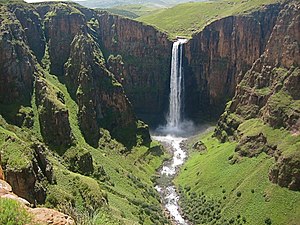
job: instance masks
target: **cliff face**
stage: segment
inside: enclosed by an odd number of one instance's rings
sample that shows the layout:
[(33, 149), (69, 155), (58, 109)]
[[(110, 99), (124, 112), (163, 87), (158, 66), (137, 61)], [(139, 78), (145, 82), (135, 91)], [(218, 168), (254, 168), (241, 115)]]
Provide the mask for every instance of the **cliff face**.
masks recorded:
[[(120, 130), (125, 129), (129, 127), (136, 128), (136, 121), (132, 107), (127, 98), (121, 85), (107, 68), (106, 63), (99, 45), (99, 36), (94, 29), (94, 24), (96, 20), (96, 14), (91, 10), (81, 8), (76, 5), (60, 3), (47, 6), (41, 6), (37, 8), (40, 14), (44, 19), (45, 34), (48, 46), (48, 50), (50, 67), (50, 73), (58, 76), (65, 80), (68, 89), (72, 97), (77, 103), (79, 108), (78, 115), (79, 124), (82, 132), (87, 142), (97, 148), (99, 139), (101, 137), (100, 130), (101, 127), (110, 130), (113, 136), (126, 144), (126, 140), (119, 137)], [(133, 140), (136, 137), (134, 131), (131, 135)]]
[(73, 141), (73, 137), (69, 121), (68, 111), (64, 103), (64, 96), (59, 90), (55, 90), (55, 88), (47, 83), (45, 79), (41, 78), (37, 78), (35, 82), (35, 89), (36, 103), (38, 107), (39, 113), (39, 120), (41, 132), (45, 142), (50, 145), (54, 147), (62, 148), (66, 148), (70, 146)]
[(19, 21), (13, 13), (12, 14), (8, 8), (4, 6), (0, 8), (1, 12), (0, 21), (1, 30), (0, 33), (1, 37), (0, 42), (0, 62), (1, 60), (0, 69), (0, 103), (7, 104), (27, 101), (30, 100), (33, 88), (33, 79), (36, 69), (35, 61), (26, 43), (26, 37), (21, 25)]
[(26, 8), (18, 7), (18, 5), (9, 5), (9, 10), (14, 13), (16, 17), (21, 24), (24, 31), (24, 34), (26, 38), (27, 43), (29, 47), (34, 53), (39, 62), (41, 61), (44, 55), (45, 49), (45, 39), (41, 19), (39, 15), (36, 11), (34, 7), (27, 6)]
[(86, 22), (83, 14), (75, 8), (66, 4), (62, 4), (57, 7), (51, 8), (49, 12), (45, 16), (45, 34), (48, 44), (50, 64), (50, 73), (60, 76), (64, 75), (64, 65), (68, 59), (70, 55), (70, 49), (71, 43), (76, 35), (81, 31), (86, 29)]
[[(299, 67), (300, 63), (299, 53), (300, 33), (300, 7), (298, 2), (291, 2), (282, 9), (279, 14), (262, 56), (254, 63), (252, 67), (243, 77), (241, 81), (238, 85), (233, 100), (229, 103), (225, 112), (221, 117), (216, 128), (215, 135), (224, 141), (229, 136), (234, 135), (238, 142), (243, 135), (239, 131), (239, 125), (245, 121), (250, 121), (254, 119), (258, 119), (274, 129), (289, 130), (291, 137), (291, 141), (295, 144), (289, 143), (288, 148), (279, 143), (275, 146), (273, 146), (276, 150), (276, 164), (270, 171), (269, 177), (271, 181), (294, 190), (300, 190), (299, 146), (297, 136), (298, 138), (300, 127), (299, 94), (300, 81), (300, 71)], [(265, 132), (268, 141), (272, 141), (272, 136)]]
[(100, 25), (97, 31), (102, 45), (108, 54), (116, 55), (122, 55), (123, 64), (113, 64), (112, 70), (117, 70), (122, 67), (124, 68), (121, 75), (123, 85), (129, 99), (132, 103), (135, 109), (138, 114), (150, 114), (162, 117), (168, 103), (169, 86), (170, 66), (172, 42), (168, 40), (166, 35), (156, 30), (152, 26), (147, 26), (139, 22), (134, 21), (116, 16), (109, 15), (105, 13), (98, 14), (98, 20)]
[(71, 56), (65, 66), (65, 77), (70, 90), (73, 90), (77, 100), (79, 108), (78, 116), (79, 118), (79, 122), (86, 140), (93, 145), (97, 145), (100, 135), (99, 128), (103, 127), (109, 130), (114, 134), (117, 129), (121, 129), (130, 126), (135, 126), (135, 117), (131, 107), (131, 105), (126, 97), (121, 84), (115, 79), (113, 74), (107, 70), (104, 64), (104, 59), (101, 51), (99, 47), (88, 34), (79, 34), (74, 39), (71, 45)]
[(201, 32), (193, 37), (185, 46), (185, 55), (187, 59), (185, 73), (187, 90), (186, 95), (187, 114), (191, 116), (195, 115), (199, 112), (208, 112), (217, 115), (221, 113), (225, 104), (234, 94), (237, 83), (241, 80), (244, 73), (251, 68), (252, 65), (260, 56), (264, 51), (271, 32), (274, 26), (280, 9), (280, 5), (271, 5), (260, 11), (248, 15), (232, 16), (216, 21), (209, 25)]

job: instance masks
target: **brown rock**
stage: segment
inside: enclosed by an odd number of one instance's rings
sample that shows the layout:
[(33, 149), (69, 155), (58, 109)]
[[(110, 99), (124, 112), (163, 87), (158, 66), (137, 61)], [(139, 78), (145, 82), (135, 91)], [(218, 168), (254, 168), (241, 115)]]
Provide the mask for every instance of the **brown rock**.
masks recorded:
[(1, 194), (5, 193), (9, 193), (12, 192), (12, 188), (6, 181), (2, 180), (0, 180), (0, 192)]
[(5, 179), (3, 171), (1, 165), (0, 166), (0, 180), (4, 180)]
[(59, 212), (55, 210), (46, 208), (36, 208), (32, 209), (29, 209), (29, 211), (33, 216), (33, 221), (36, 223), (46, 224), (57, 225), (75, 225), (75, 223), (73, 219), (69, 216), (65, 214)]
[(283, 127), (290, 130), (292, 133), (296, 133), (299, 126), (300, 114), (300, 109), (294, 106), (293, 102), (299, 99), (300, 69), (299, 70), (300, 58), (295, 56), (295, 52), (299, 52), (298, 46), (300, 41), (300, 28), (299, 4), (291, 3), (286, 5), (279, 13), (274, 27), (268, 41), (263, 54), (253, 65), (251, 69), (245, 74), (236, 89), (236, 93), (232, 101), (219, 121), (217, 131), (219, 137), (222, 130), (227, 131), (233, 127), (226, 120), (233, 113), (238, 114), (242, 119), (259, 118), (273, 127), (278, 128)]
[(12, 4), (8, 6), (10, 10), (10, 11), (14, 13), (21, 24), (23, 28), (26, 38), (28, 45), (33, 52), (40, 63), (44, 55), (45, 49), (45, 40), (44, 33), (42, 27), (42, 22), (38, 14), (34, 8), (34, 7), (28, 4), (26, 5)]
[(2, 180), (0, 180), (0, 197), (3, 198), (7, 198), (12, 199), (17, 201), (23, 205), (30, 206), (30, 203), (26, 200), (20, 197), (19, 197), (12, 192), (12, 187), (6, 182)]
[(276, 163), (271, 169), (269, 172), (269, 178), (273, 183), (277, 183), (278, 185), (282, 187), (286, 187), (292, 190), (299, 191), (300, 191), (300, 161), (298, 156), (287, 156), (281, 155), (278, 159)]
[(1, 198), (5, 198), (12, 199), (17, 201), (23, 205), (30, 206), (30, 203), (28, 201), (23, 198), (21, 198), (16, 195), (12, 193), (6, 193), (8, 194), (4, 194), (0, 196)]
[(98, 146), (98, 142), (100, 137), (100, 127), (103, 127), (109, 130), (114, 138), (124, 143), (127, 141), (125, 140), (121, 140), (116, 133), (124, 128), (135, 126), (136, 119), (131, 105), (125, 94), (122, 86), (114, 77), (112, 73), (108, 71), (104, 63), (104, 58), (101, 57), (102, 53), (99, 47), (92, 38), (83, 33), (76, 36), (71, 45), (71, 52), (70, 57), (65, 66), (65, 76), (68, 87), (71, 91), (73, 96), (75, 95), (79, 108), (78, 117), (81, 130), (87, 142), (93, 146)]

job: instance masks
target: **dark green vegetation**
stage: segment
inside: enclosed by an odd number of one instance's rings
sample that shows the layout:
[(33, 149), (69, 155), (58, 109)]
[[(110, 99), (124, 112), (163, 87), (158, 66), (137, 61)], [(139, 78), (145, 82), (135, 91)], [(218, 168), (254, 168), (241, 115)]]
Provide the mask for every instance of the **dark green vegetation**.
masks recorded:
[[(167, 224), (168, 222), (163, 215), (159, 197), (154, 188), (153, 177), (162, 163), (167, 157), (159, 143), (151, 141), (148, 126), (136, 118), (131, 105), (124, 93), (122, 86), (108, 69), (100, 47), (98, 38), (89, 21), (94, 13), (75, 4), (56, 3), (31, 5), (25, 4), (2, 4), (0, 16), (1, 37), (0, 42), (0, 58), (1, 62), (0, 73), (1, 80), (0, 89), (0, 143), (1, 165), (5, 173), (7, 181), (12, 185), (15, 193), (31, 202), (58, 209), (72, 216), (78, 224)], [(0, 200), (0, 223), (5, 225), (9, 210), (19, 214), (13, 216), (20, 217), (20, 224), (24, 224), (27, 216), (12, 203)], [(3, 211), (2, 204), (6, 204)]]
[[(283, 188), (270, 182), (268, 178), (268, 174), (274, 162), (274, 158), (263, 153), (251, 158), (240, 156), (235, 150), (238, 143), (234, 142), (221, 143), (216, 138), (212, 138), (212, 133), (199, 137), (193, 139), (189, 142), (190, 158), (182, 168), (180, 173), (175, 182), (182, 197), (180, 203), (187, 218), (195, 224), (269, 224), (292, 224), (297, 225), (300, 218), (300, 193)], [(256, 134), (263, 132), (267, 137), (271, 144), (275, 144), (284, 142), (286, 146), (294, 146), (300, 143), (300, 138), (292, 136), (277, 129), (273, 129), (256, 120), (251, 120), (241, 125), (237, 130), (246, 136)], [(200, 138), (207, 148), (207, 152), (200, 152), (193, 150), (192, 145)], [(279, 137), (284, 137), (284, 141)]]
[(219, 1), (191, 2), (177, 5), (171, 8), (165, 9), (161, 11), (140, 17), (138, 20), (148, 24), (150, 24), (162, 31), (168, 33), (170, 38), (174, 38), (177, 36), (191, 38), (193, 34), (200, 32), (205, 26), (215, 21), (229, 16), (241, 14), (245, 14), (258, 9), (265, 5), (280, 2), (280, 0), (267, 0), (263, 1), (257, 0), (219, 0)]

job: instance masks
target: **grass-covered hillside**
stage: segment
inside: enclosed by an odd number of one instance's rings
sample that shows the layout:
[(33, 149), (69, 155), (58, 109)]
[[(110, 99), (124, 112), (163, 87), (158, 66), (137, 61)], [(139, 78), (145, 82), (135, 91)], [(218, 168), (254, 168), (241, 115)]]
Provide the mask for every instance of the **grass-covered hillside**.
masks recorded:
[(138, 20), (154, 26), (163, 31), (169, 34), (170, 38), (175, 38), (177, 36), (181, 36), (189, 38), (195, 33), (200, 31), (208, 24), (214, 21), (228, 16), (246, 13), (257, 9), (264, 6), (264, 5), (273, 3), (280, 2), (280, 0), (215, 0), (217, 1), (195, 2), (191, 2), (177, 5), (171, 8), (170, 8), (138, 18)]
[(146, 5), (138, 4), (131, 4), (129, 5), (122, 5), (109, 8), (102, 10), (105, 10), (113, 14), (119, 15), (130, 18), (134, 19), (139, 17), (148, 15), (163, 10), (163, 8), (158, 6), (153, 5), (149, 5), (145, 4)]
[[(35, 183), (46, 189), (45, 206), (57, 209), (73, 217), (77, 223), (82, 225), (91, 224), (140, 224), (167, 223), (163, 216), (158, 194), (153, 187), (153, 179), (158, 168), (167, 157), (158, 143), (154, 142), (147, 146), (136, 146), (127, 154), (122, 153), (124, 146), (112, 138), (107, 130), (101, 129), (102, 136), (99, 142), (99, 148), (94, 148), (86, 143), (78, 126), (76, 113), (79, 108), (69, 95), (66, 87), (55, 76), (47, 75), (46, 80), (64, 94), (65, 105), (69, 111), (69, 118), (72, 130), (76, 140), (76, 144), (67, 149), (64, 153), (57, 153), (56, 149), (46, 148), (44, 153), (49, 161), (49, 166), (53, 167), (52, 183), (48, 184), (45, 178)], [(18, 127), (8, 123), (0, 115), (0, 137), (1, 163), (5, 170), (11, 174), (16, 173), (18, 177), (28, 170), (32, 169), (32, 164), (35, 160), (33, 146), (42, 145), (43, 139), (40, 133), (40, 125), (38, 121), (38, 110), (35, 104), (35, 96), (33, 96), (32, 105), (22, 109), (32, 112), (34, 124), (32, 128)], [(13, 113), (15, 109), (14, 105), (1, 105), (1, 114), (7, 117), (7, 113)], [(7, 174), (7, 180), (11, 176)], [(4, 113), (4, 107), (7, 109)]]
[[(300, 193), (283, 188), (270, 182), (268, 178), (269, 171), (275, 162), (274, 158), (264, 153), (259, 154), (254, 157), (241, 157), (235, 150), (237, 146), (237, 142), (230, 142), (220, 143), (218, 139), (212, 137), (212, 133), (203, 136), (199, 137), (195, 137), (189, 141), (188, 146), (190, 153), (190, 158), (182, 168), (175, 182), (182, 196), (180, 204), (184, 213), (193, 224), (242, 224), (261, 225), (265, 224), (284, 225), (298, 225), (300, 220)], [(260, 120), (255, 119), (242, 123), (237, 130), (245, 136), (250, 136), (262, 133), (266, 136), (271, 145), (278, 145), (280, 149), (286, 149), (287, 151), (296, 150), (300, 145), (300, 136), (296, 137), (279, 129), (275, 129), (263, 124)], [(201, 142), (203, 147), (197, 149)]]
[[(190, 0), (84, 0), (86, 1), (78, 0), (73, 0), (76, 2), (85, 6), (85, 7), (98, 8), (108, 8), (115, 7), (132, 4), (134, 5), (138, 4), (147, 5), (151, 5), (155, 6), (164, 7), (178, 4), (183, 2), (187, 2)], [(194, 0), (198, 2), (201, 1), (206, 1), (204, 0)]]

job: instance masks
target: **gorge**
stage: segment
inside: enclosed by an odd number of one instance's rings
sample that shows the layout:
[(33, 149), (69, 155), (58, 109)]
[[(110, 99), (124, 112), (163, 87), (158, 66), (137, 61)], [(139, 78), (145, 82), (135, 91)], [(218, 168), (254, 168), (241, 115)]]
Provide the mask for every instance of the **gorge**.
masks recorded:
[[(297, 225), (300, 220), (300, 159), (300, 132), (299, 81), (300, 6), (297, 0), (240, 1), (226, 0), (201, 3), (188, 3), (178, 6), (184, 16), (190, 18), (191, 9), (213, 5), (216, 12), (208, 10), (202, 27), (194, 25), (188, 29), (194, 33), (187, 33), (187, 39), (175, 38), (177, 33), (162, 28), (160, 23), (154, 24), (146, 23), (146, 17), (141, 22), (111, 14), (105, 11), (89, 9), (71, 2), (49, 2), (30, 4), (20, 1), (1, 0), (0, 8), (0, 177), (12, 186), (13, 192), (33, 205), (44, 206), (56, 209), (71, 216), (77, 224), (133, 224), (170, 224), (171, 216), (180, 224), (286, 224)], [(179, 28), (183, 25), (173, 12), (175, 7), (159, 13), (161, 20)], [(164, 142), (176, 152), (172, 155), (158, 141)], [(212, 124), (214, 131), (203, 132)], [(171, 215), (165, 214), (163, 206), (171, 211)], [(174, 21), (167, 20), (171, 10)]]

